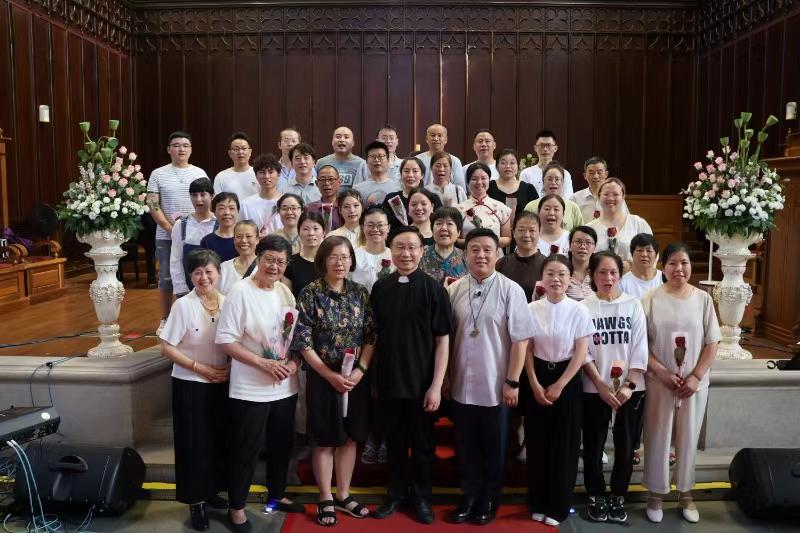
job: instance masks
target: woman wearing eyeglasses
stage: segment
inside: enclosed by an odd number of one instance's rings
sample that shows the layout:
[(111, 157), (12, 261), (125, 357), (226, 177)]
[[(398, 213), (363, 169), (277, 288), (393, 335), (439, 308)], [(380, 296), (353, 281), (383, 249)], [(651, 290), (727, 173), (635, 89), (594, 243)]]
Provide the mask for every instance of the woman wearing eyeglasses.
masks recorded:
[(585, 226), (579, 226), (570, 232), (569, 240), (570, 244), (569, 256), (574, 270), (570, 278), (569, 286), (567, 287), (566, 294), (569, 298), (580, 301), (592, 295), (593, 291), (591, 287), (591, 277), (589, 271), (589, 263), (596, 246), (597, 236), (595, 232), (591, 227)]
[(370, 207), (364, 214), (362, 218), (362, 232), (366, 240), (365, 245), (355, 248), (355, 268), (351, 275), (351, 280), (365, 286), (370, 293), (376, 280), (396, 270), (391, 260), (391, 251), (386, 245), (386, 241), (389, 231), (389, 224), (387, 214), (379, 207)]
[(298, 230), (298, 225), (299, 219), (304, 210), (304, 203), (302, 199), (299, 195), (292, 193), (286, 193), (277, 201), (277, 206), (282, 228), (272, 233), (286, 239), (290, 244), (292, 248), (292, 254), (296, 254), (300, 252), (300, 242)]

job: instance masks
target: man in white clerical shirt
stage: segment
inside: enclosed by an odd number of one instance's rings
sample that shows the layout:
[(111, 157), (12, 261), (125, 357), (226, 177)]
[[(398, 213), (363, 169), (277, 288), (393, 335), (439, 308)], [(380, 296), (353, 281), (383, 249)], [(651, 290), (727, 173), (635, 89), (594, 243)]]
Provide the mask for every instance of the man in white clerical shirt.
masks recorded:
[[(540, 197), (543, 196), (543, 172), (546, 166), (553, 160), (558, 148), (556, 136), (553, 131), (544, 129), (537, 133), (534, 148), (538, 158), (537, 164), (523, 170), (520, 176), (520, 180), (529, 183), (535, 187)], [(565, 170), (563, 193), (563, 197), (568, 199), (574, 194), (571, 176), (569, 172)]]
[(495, 271), (499, 241), (497, 235), (487, 227), (471, 230), (465, 239), (466, 260), (469, 274), (448, 286), (454, 322), (454, 339), (448, 376), (456, 435), (456, 447), (461, 476), (462, 500), (450, 516), (451, 522), (460, 523), (470, 520), (478, 524), (487, 524), (494, 519), (504, 475), (508, 409), (518, 403), (519, 385), (528, 339), (533, 336), (534, 325), (523, 289), (514, 281)]
[[(432, 179), (430, 164), (431, 159), (434, 153), (444, 151), (448, 140), (447, 135), (447, 130), (442, 124), (432, 124), (426, 131), (426, 142), (429, 148), (427, 152), (422, 152), (416, 156), (425, 164), (425, 168), (424, 185), (431, 183)], [(466, 190), (465, 174), (463, 169), (463, 165), (460, 159), (451, 153), (451, 183), (459, 185)]]
[(495, 180), (499, 178), (499, 174), (494, 156), (497, 146), (496, 142), (492, 133), (487, 129), (481, 129), (475, 132), (473, 140), (473, 149), (477, 157), (476, 161), (463, 165), (463, 170), (465, 174), (468, 167), (475, 162), (481, 162), (488, 166), (491, 171), (490, 179)]
[(260, 187), (250, 161), (252, 153), (252, 144), (248, 135), (240, 131), (233, 133), (229, 141), (228, 155), (232, 162), (232, 166), (218, 173), (214, 179), (214, 195), (224, 192), (235, 193), (241, 202), (248, 197), (259, 193)]
[(600, 209), (598, 204), (599, 194), (599, 188), (608, 177), (607, 162), (601, 157), (593, 156), (585, 161), (583, 175), (588, 187), (577, 192), (572, 196), (571, 200), (579, 206), (583, 217), (584, 224), (587, 224), (600, 216)]

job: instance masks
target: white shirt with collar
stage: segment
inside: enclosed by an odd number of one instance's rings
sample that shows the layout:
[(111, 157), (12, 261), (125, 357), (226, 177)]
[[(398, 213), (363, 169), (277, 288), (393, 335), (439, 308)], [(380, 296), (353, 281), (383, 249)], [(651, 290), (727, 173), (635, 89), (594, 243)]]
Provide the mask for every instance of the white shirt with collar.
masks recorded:
[[(496, 163), (491, 163), (493, 164), (488, 165), (491, 174), (490, 177), (491, 180), (495, 180), (499, 178), (499, 173), (496, 166)], [(472, 164), (478, 162), (477, 160), (464, 165), (463, 165), (462, 169), (466, 177), (467, 168)]]
[(570, 199), (580, 207), (583, 218), (584, 224), (589, 224), (595, 217), (595, 212), (599, 217), (600, 210), (598, 202), (598, 198), (593, 196), (590, 189), (587, 186), (587, 188), (577, 191)]
[[(544, 197), (543, 190), (543, 169), (538, 165), (534, 165), (523, 170), (520, 175), (520, 180), (529, 183), (535, 187), (540, 197)], [(565, 172), (562, 197), (565, 198), (569, 198), (574, 194), (571, 175), (565, 168)]]
[(533, 352), (535, 357), (548, 362), (557, 363), (571, 359), (574, 353), (575, 341), (580, 338), (592, 336), (595, 331), (592, 322), (590, 313), (587, 307), (576, 301), (565, 296), (560, 302), (553, 304), (546, 297), (528, 304), (534, 324), (533, 345)]
[[(461, 278), (447, 288), (451, 302), (455, 330), (453, 348), (451, 355), (450, 377), (452, 398), (459, 403), (489, 407), (496, 406), (502, 402), (502, 388), (507, 375), (512, 343), (529, 339), (534, 333), (533, 319), (527, 309), (527, 301), (523, 288), (499, 272), (495, 272), (481, 282), (469, 275)], [(473, 329), (478, 331), (477, 336), (472, 336)]]
[(314, 179), (307, 184), (299, 184), (295, 178), (285, 188), (279, 192), (284, 193), (291, 193), (296, 194), (302, 198), (305, 205), (317, 201), (321, 199), (321, 195)]
[(215, 195), (224, 192), (228, 192), (236, 194), (240, 203), (245, 199), (260, 192), (260, 186), (256, 178), (253, 167), (249, 167), (244, 171), (237, 171), (232, 167), (222, 171), (215, 176), (213, 184)]
[[(199, 245), (203, 237), (213, 232), (217, 221), (213, 215), (206, 219), (198, 222), (192, 214), (176, 221), (173, 227), (171, 237), (171, 248), (169, 269), (173, 287), (173, 294), (180, 294), (187, 293), (189, 290), (183, 265), (183, 244)], [(181, 226), (186, 223), (185, 241), (181, 237), (182, 233)]]
[[(467, 190), (463, 165), (459, 158), (451, 153), (451, 183), (460, 186), (465, 190)], [(415, 156), (423, 162), (426, 168), (423, 183), (425, 185), (432, 183), (431, 164), (431, 154), (428, 152), (424, 152)]]

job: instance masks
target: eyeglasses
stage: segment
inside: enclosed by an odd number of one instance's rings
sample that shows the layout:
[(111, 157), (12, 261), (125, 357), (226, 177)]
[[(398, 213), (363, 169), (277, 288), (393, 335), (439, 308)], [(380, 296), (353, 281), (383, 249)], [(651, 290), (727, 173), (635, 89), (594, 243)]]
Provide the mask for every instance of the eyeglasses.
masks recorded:
[(284, 267), (287, 265), (288, 261), (284, 259), (278, 259), (273, 257), (265, 256), (260, 259), (268, 266), (275, 266)]
[(242, 153), (252, 149), (249, 147), (236, 147), (230, 149), (231, 152)]
[(317, 181), (319, 183), (325, 184), (332, 183), (338, 180), (338, 178), (318, 178)]
[(421, 245), (393, 245), (392, 248), (397, 251), (401, 253), (408, 251), (409, 252), (413, 252), (422, 247)]
[(180, 144), (174, 143), (169, 145), (169, 147), (177, 149), (190, 149), (192, 145), (190, 144)]
[(572, 242), (575, 246), (579, 248), (581, 247), (590, 248), (595, 246), (595, 245), (594, 241), (590, 240), (573, 240)]
[(365, 223), (364, 225), (365, 229), (370, 230), (380, 230), (389, 225), (385, 223)]
[(539, 143), (535, 145), (538, 148), (547, 150), (551, 150), (556, 146), (555, 144), (545, 143)]
[(298, 206), (282, 206), (280, 209), (281, 212), (292, 212), (301, 211), (302, 208)]
[(327, 257), (327, 261), (328, 261), (332, 263), (346, 263), (350, 261), (352, 256), (348, 255), (331, 255)]
[(386, 155), (381, 154), (377, 154), (379, 155), (368, 155), (367, 159), (371, 161), (383, 161), (387, 159)]

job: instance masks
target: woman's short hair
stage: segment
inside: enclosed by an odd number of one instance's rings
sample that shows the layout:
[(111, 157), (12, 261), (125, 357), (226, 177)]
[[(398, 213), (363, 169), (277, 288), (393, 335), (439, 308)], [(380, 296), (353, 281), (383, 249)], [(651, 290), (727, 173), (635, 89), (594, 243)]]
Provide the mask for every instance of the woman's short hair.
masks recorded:
[(555, 262), (560, 263), (567, 267), (571, 277), (574, 272), (574, 268), (571, 262), (568, 257), (562, 254), (553, 254), (546, 257), (542, 265), (542, 274), (548, 264)]
[(646, 248), (647, 246), (651, 246), (657, 255), (659, 252), (659, 247), (658, 243), (656, 239), (653, 235), (646, 233), (639, 233), (633, 237), (630, 243), (630, 251), (632, 255), (637, 248)]
[(623, 197), (626, 195), (626, 189), (624, 183), (619, 178), (615, 177), (609, 177), (601, 184), (598, 190), (598, 195), (601, 194), (602, 190), (606, 185), (614, 183), (618, 185), (621, 189)]
[(356, 265), (356, 261), (355, 252), (351, 243), (346, 237), (335, 235), (330, 235), (323, 240), (317, 251), (314, 261), (315, 268), (322, 277), (326, 274), (326, 265), (327, 259), (332, 253), (337, 246), (344, 245), (348, 248), (351, 260), (350, 272), (354, 272)]
[(321, 214), (316, 212), (310, 211), (305, 211), (300, 215), (298, 222), (298, 229), (307, 221), (311, 221), (320, 225), (324, 231), (325, 227), (325, 223), (324, 219)]
[(469, 184), (475, 172), (479, 170), (483, 170), (487, 175), (490, 179), (492, 174), (490, 168), (486, 164), (479, 162), (474, 162), (468, 166), (465, 177), (466, 179), (466, 183)]
[(292, 256), (292, 248), (290, 243), (284, 238), (278, 235), (268, 235), (260, 239), (256, 247), (256, 256), (261, 257), (266, 251), (282, 252), (286, 255), (287, 259)]
[(416, 163), (420, 170), (422, 175), (424, 176), (426, 172), (426, 167), (422, 160), (415, 156), (410, 156), (403, 159), (399, 167), (399, 171), (401, 174), (406, 165), (410, 162)]
[(420, 186), (413, 189), (409, 192), (408, 198), (410, 202), (412, 196), (416, 194), (421, 194), (427, 198), (432, 204), (434, 210), (441, 206), (441, 201), (438, 196), (425, 188)]
[(603, 250), (605, 251), (595, 252), (590, 258), (588, 268), (589, 272), (591, 289), (594, 293), (598, 290), (593, 278), (595, 272), (604, 258), (610, 258), (615, 262), (618, 269), (618, 272), (621, 276), (624, 270), (622, 258), (611, 250)]
[(204, 267), (212, 264), (219, 273), (221, 266), (221, 259), (219, 255), (211, 249), (199, 248), (193, 250), (186, 255), (185, 261), (187, 269), (190, 273), (200, 267)]
[(594, 242), (596, 246), (598, 238), (596, 231), (591, 227), (584, 225), (580, 226), (576, 227), (570, 232), (569, 237), (569, 242), (571, 245), (574, 235), (578, 232), (580, 232), (590, 236)]
[(284, 193), (278, 200), (276, 204), (279, 210), (287, 199), (293, 199), (297, 201), (302, 211), (306, 208), (303, 200), (301, 196), (294, 193)]
[(212, 197), (214, 194), (213, 184), (210, 179), (206, 177), (202, 177), (194, 180), (190, 183), (189, 190), (189, 194), (202, 193), (209, 193)]
[(543, 178), (549, 170), (554, 169), (558, 170), (562, 178), (562, 182), (565, 180), (566, 172), (565, 168), (557, 161), (552, 161), (546, 165), (542, 173)]
[(566, 208), (566, 204), (561, 196), (557, 194), (547, 194), (539, 200), (537, 211), (540, 212), (542, 207), (544, 203), (550, 200), (554, 199), (558, 201), (562, 208), (562, 212), (565, 212)]
[(677, 253), (682, 252), (686, 253), (688, 257), (690, 254), (690, 249), (685, 243), (681, 242), (677, 242), (673, 243), (670, 243), (664, 250), (662, 258), (662, 262), (665, 266), (669, 260), (671, 256)]
[(430, 163), (431, 169), (434, 164), (438, 161), (442, 159), (447, 159), (448, 163), (452, 168), (452, 156), (447, 152), (442, 151), (434, 153), (431, 157)]
[(240, 210), (240, 204), (239, 199), (237, 194), (232, 192), (221, 192), (212, 197), (212, 211), (215, 210), (219, 203), (227, 200), (231, 200), (235, 203), (237, 210)]
[(459, 233), (461, 233), (463, 226), (463, 217), (460, 211), (454, 207), (441, 207), (434, 210), (430, 217), (430, 221), (432, 226), (436, 221), (444, 219), (449, 219), (453, 221), (456, 226)]
[(519, 163), (519, 157), (517, 152), (513, 149), (509, 148), (505, 148), (500, 151), (496, 157), (496, 160), (499, 162), (500, 159), (506, 156), (513, 156), (516, 162)]
[(536, 223), (537, 227), (541, 228), (541, 223), (540, 218), (538, 214), (530, 211), (524, 211), (516, 216), (513, 225), (513, 229), (515, 229), (520, 221), (524, 220), (528, 220), (532, 221)]
[(240, 227), (245, 226), (249, 226), (254, 230), (257, 235), (258, 233), (258, 226), (254, 221), (247, 219), (243, 220), (241, 220), (237, 222), (234, 226), (234, 234)]
[(338, 192), (336, 202), (337, 202), (337, 206), (340, 210), (344, 200), (349, 197), (357, 199), (361, 205), (363, 210), (364, 204), (363, 198), (358, 190), (352, 189), (348, 189), (342, 190)]
[(374, 215), (379, 215), (384, 217), (388, 221), (388, 216), (381, 206), (372, 206), (363, 211), (360, 220), (360, 224), (362, 227), (364, 223), (367, 216)]

